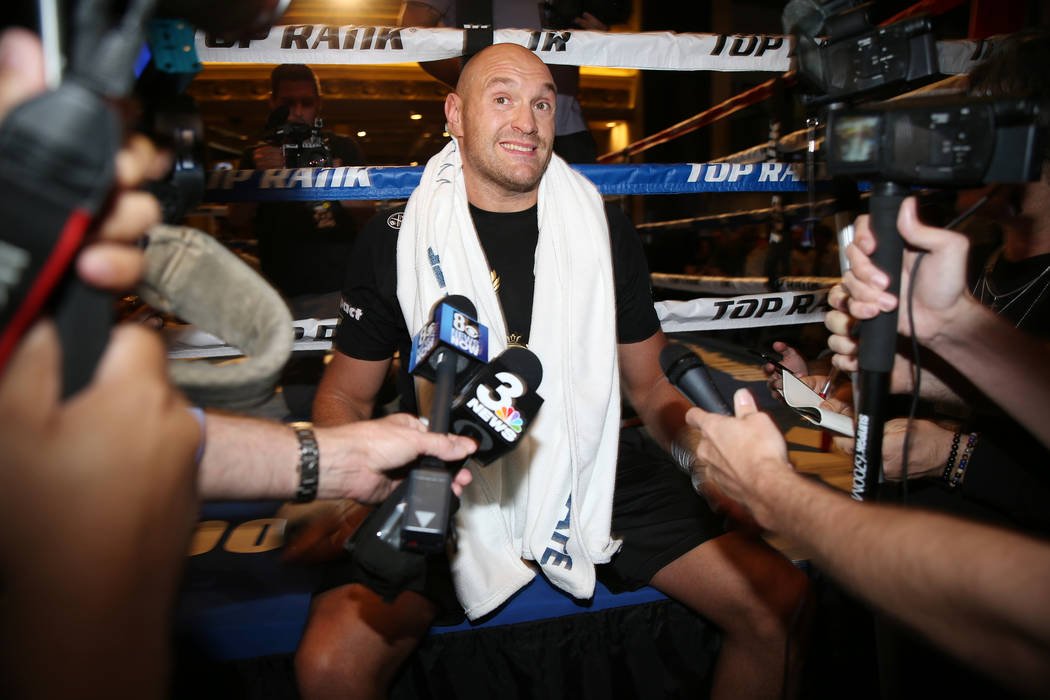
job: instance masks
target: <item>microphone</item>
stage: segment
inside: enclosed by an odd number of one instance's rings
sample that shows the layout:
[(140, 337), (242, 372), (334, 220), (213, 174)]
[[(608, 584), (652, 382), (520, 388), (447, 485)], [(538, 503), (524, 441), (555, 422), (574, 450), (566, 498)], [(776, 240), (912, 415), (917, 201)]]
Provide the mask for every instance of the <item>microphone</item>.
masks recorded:
[(535, 392), (542, 379), (542, 366), (537, 356), (529, 350), (521, 347), (511, 347), (494, 359), (470, 378), (454, 400), (451, 411), (451, 432), (473, 438), (480, 445), (471, 457), (486, 466), (515, 448), (532, 423), (544, 400)]
[[(476, 311), (473, 303), (465, 297), (457, 295), (444, 298), (435, 305), (430, 320), (413, 339), (409, 362), (409, 373), (432, 380), (435, 385), (429, 423), (429, 432), (448, 433), (450, 412), (456, 378), (478, 363), (487, 361), (488, 330), (474, 318)], [(451, 508), (451, 471), (445, 463), (433, 457), (424, 456), (410, 473), (407, 481), (404, 520), (400, 543), (402, 550), (425, 552), (441, 551), (444, 547)]]
[(734, 415), (733, 410), (715, 386), (701, 358), (686, 346), (680, 343), (670, 343), (660, 351), (659, 364), (670, 382), (695, 405), (709, 412), (730, 416)]

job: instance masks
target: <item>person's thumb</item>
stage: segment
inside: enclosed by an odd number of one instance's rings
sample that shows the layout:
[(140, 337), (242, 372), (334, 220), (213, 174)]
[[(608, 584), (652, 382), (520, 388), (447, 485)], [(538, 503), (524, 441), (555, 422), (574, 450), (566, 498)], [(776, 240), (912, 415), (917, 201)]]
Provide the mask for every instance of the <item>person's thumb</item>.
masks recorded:
[(5, 30), (0, 36), (0, 118), (4, 118), (14, 106), (43, 91), (45, 87), (43, 52), (39, 39), (32, 33), (27, 30), (18, 27)]

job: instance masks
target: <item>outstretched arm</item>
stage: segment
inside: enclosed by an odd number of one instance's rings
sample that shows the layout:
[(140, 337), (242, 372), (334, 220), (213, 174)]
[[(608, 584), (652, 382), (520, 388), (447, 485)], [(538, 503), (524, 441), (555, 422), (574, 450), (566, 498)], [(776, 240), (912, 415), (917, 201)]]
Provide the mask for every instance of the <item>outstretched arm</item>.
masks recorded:
[[(914, 198), (909, 198), (902, 204), (897, 224), (902, 237), (913, 248), (905, 252), (901, 275), (901, 305), (898, 331), (904, 335), (913, 332), (908, 323), (907, 302), (910, 288), (914, 286), (913, 298), (914, 332), (917, 340), (952, 365), (1046, 445), (1050, 446), (1050, 422), (1045, 419), (1045, 407), (1050, 404), (1050, 368), (1045, 361), (1045, 348), (1032, 338), (978, 303), (965, 289), (965, 269), (968, 246), (966, 238), (953, 232), (924, 225), (919, 221)], [(886, 291), (889, 281), (887, 275), (876, 267), (870, 257), (877, 244), (867, 216), (858, 218), (855, 240), (846, 251), (852, 266), (843, 277), (843, 285), (849, 297), (846, 304), (850, 314), (857, 319), (866, 319), (897, 307), (899, 299)], [(915, 280), (911, 280), (911, 269), (920, 251), (927, 251)], [(833, 361), (844, 369), (849, 369), (846, 358), (837, 354)], [(842, 345), (833, 348), (840, 353)]]
[(735, 419), (692, 409), (686, 419), (705, 433), (697, 454), (711, 481), (749, 508), (760, 524), (808, 549), (817, 565), (877, 607), (919, 631), (946, 650), (1012, 687), (1038, 695), (1050, 692), (1050, 589), (1050, 545), (1015, 533), (938, 514), (856, 502), (846, 496), (796, 473), (787, 459), (786, 443), (769, 416), (758, 412), (752, 396), (743, 388), (735, 395)]
[[(434, 27), (438, 25), (442, 16), (432, 7), (424, 3), (413, 2), (410, 0), (404, 3), (398, 21), (399, 26), (406, 27)], [(422, 62), (418, 64), (422, 69), (433, 77), (451, 88), (455, 88), (462, 66), (462, 58), (450, 58), (436, 61)]]
[[(320, 457), (318, 497), (332, 499), (348, 498), (365, 504), (380, 503), (399, 483), (401, 474), (397, 470), (424, 453), (452, 463), (464, 459), (477, 448), (469, 438), (427, 432), (421, 421), (407, 414), (397, 414), (380, 419), (314, 429)], [(200, 467), (199, 490), (204, 499), (289, 499), (294, 496), (298, 485), (299, 444), (291, 428), (277, 422), (212, 412), (207, 413), (207, 443)], [(466, 469), (458, 473), (452, 488), (458, 495), (471, 477)]]

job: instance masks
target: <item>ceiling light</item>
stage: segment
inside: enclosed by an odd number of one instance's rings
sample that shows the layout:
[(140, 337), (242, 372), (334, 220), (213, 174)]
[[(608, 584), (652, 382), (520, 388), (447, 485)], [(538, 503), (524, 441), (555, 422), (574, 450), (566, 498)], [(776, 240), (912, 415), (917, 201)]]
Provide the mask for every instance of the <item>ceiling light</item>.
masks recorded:
[(361, 138), (365, 137), (367, 135), (367, 131), (363, 130), (357, 132), (357, 136)]
[(422, 115), (419, 113), (413, 113), (410, 115), (410, 119), (414, 120), (418, 120), (422, 119)]

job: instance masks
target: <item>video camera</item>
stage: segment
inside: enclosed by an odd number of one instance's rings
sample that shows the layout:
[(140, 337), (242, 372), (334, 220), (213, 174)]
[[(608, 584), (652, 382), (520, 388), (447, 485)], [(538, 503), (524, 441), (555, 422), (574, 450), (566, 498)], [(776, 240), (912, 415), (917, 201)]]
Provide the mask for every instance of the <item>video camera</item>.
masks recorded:
[(831, 109), (828, 114), (825, 147), (829, 174), (865, 179), (884, 179), (907, 184), (956, 187), (974, 187), (986, 183), (1028, 182), (1039, 178), (1042, 165), (1036, 122), (1039, 106), (1031, 99), (954, 97), (950, 98), (919, 98), (852, 108)]
[[(824, 149), (828, 175), (870, 181), (869, 210), (877, 244), (872, 260), (890, 279), (886, 292), (899, 295), (904, 244), (897, 227), (898, 210), (913, 186), (970, 187), (986, 183), (1020, 183), (1039, 179), (1042, 163), (1038, 124), (1039, 106), (1034, 100), (1021, 98), (920, 97), (865, 104), (855, 104), (938, 75), (937, 54), (929, 21), (921, 16), (874, 28), (865, 13), (870, 4), (858, 6), (851, 0), (791, 0), (783, 13), (784, 30), (795, 35), (800, 83), (819, 92), (802, 100), (805, 105), (827, 105)], [(883, 429), (888, 415), (889, 377), (893, 367), (897, 337), (897, 309), (862, 322), (858, 358), (859, 368), (853, 498), (863, 501), (876, 494), (881, 475)]]
[(878, 27), (871, 26), (867, 11), (873, 4), (837, 1), (793, 0), (784, 11), (785, 29), (795, 34), (798, 74), (803, 85), (818, 92), (805, 95), (802, 102), (811, 107), (828, 105), (825, 150), (828, 174), (861, 179), (879, 179), (914, 185), (966, 187), (987, 183), (1026, 182), (1038, 178), (1041, 165), (1038, 155), (1037, 105), (1034, 100), (1006, 98), (908, 98), (853, 107), (860, 99), (891, 95), (893, 91), (939, 75), (937, 52), (929, 19), (921, 16)]
[(288, 106), (278, 106), (270, 115), (267, 121), (263, 140), (281, 149), (287, 168), (324, 167), (332, 165), (332, 155), (328, 136), (322, 132), (323, 120), (317, 118), (312, 126), (302, 122), (287, 122), (289, 111)]

